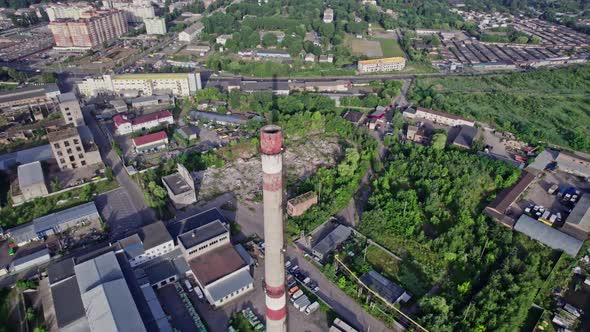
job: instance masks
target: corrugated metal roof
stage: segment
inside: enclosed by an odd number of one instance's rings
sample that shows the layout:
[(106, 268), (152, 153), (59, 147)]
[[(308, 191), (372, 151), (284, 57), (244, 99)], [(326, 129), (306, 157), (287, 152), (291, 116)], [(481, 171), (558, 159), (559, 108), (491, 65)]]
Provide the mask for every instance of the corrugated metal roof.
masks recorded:
[(29, 255), (18, 258), (12, 261), (10, 265), (10, 271), (19, 271), (27, 268), (32, 266), (42, 264), (48, 262), (50, 259), (49, 249), (45, 248), (35, 252)]
[(313, 247), (313, 251), (317, 252), (324, 256), (328, 254), (332, 251), (341, 243), (347, 239), (350, 235), (352, 231), (349, 227), (342, 225), (338, 225), (334, 230), (327, 235), (319, 242)]
[(134, 138), (133, 137), (133, 142), (136, 147), (137, 147), (161, 141), (167, 140), (167, 135), (165, 131), (161, 131), (153, 133), (152, 133), (142, 136)]
[(575, 257), (579, 251), (583, 243), (583, 242), (556, 229), (542, 223), (528, 216), (523, 214), (518, 220), (514, 228), (516, 230), (554, 249), (562, 250), (569, 255)]
[(30, 186), (34, 184), (40, 183), (44, 183), (44, 176), (42, 167), (39, 161), (34, 162), (23, 165), (18, 166), (17, 173), (18, 171), (18, 176), (19, 186), (22, 188)]
[(583, 194), (566, 220), (566, 223), (575, 225), (579, 228), (587, 232), (590, 232), (590, 194)]
[(404, 289), (375, 271), (373, 269), (359, 278), (363, 283), (376, 292), (382, 297), (392, 304), (396, 302), (404, 293)]
[(98, 212), (94, 203), (95, 202), (91, 202), (76, 206), (66, 210), (61, 211), (41, 217), (37, 218), (32, 221), (35, 226), (35, 232), (40, 232), (52, 228), (56, 227), (57, 225), (69, 222), (73, 220), (85, 218), (91, 218), (94, 216), (98, 216)]
[(142, 332), (146, 330), (125, 280), (122, 278), (103, 283), (82, 294), (82, 300), (86, 309), (86, 314), (91, 331), (110, 332), (116, 332), (120, 331), (131, 332)]
[(48, 160), (53, 158), (53, 153), (49, 144), (48, 144), (28, 149), (0, 155), (0, 170), (6, 170), (12, 167), (16, 166), (17, 163), (24, 164), (30, 163), (36, 161), (43, 161)]
[(226, 278), (210, 286), (206, 286), (214, 302), (216, 302), (228, 295), (241, 289), (253, 283), (254, 281), (247, 269), (243, 269), (238, 272), (233, 274)]
[(123, 331), (142, 332), (146, 330), (139, 313), (116, 257), (113, 252), (109, 252), (95, 258), (79, 264), (74, 267), (79, 288), (91, 331)]

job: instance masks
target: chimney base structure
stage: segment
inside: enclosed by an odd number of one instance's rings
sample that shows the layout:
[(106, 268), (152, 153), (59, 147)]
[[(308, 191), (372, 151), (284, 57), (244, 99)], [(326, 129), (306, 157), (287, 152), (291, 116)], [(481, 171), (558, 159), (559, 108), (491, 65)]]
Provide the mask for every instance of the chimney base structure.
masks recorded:
[(266, 319), (266, 332), (283, 332), (287, 331), (286, 323), (287, 305), (285, 291), (285, 267), (284, 263), (283, 206), (282, 145), (282, 129), (275, 125), (267, 125), (261, 129), (261, 142), (263, 182), (264, 226), (265, 254), (265, 287)]

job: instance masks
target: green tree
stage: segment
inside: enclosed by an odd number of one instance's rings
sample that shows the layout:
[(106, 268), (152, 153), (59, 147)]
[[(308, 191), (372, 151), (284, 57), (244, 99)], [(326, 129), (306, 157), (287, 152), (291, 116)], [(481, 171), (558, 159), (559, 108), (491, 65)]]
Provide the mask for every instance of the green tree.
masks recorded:
[(437, 150), (442, 150), (445, 148), (446, 144), (447, 138), (446, 134), (442, 133), (437, 133), (433, 135), (432, 142), (432, 147)]
[(265, 47), (276, 46), (277, 44), (277, 38), (275, 34), (273, 33), (265, 33), (262, 39), (262, 45)]

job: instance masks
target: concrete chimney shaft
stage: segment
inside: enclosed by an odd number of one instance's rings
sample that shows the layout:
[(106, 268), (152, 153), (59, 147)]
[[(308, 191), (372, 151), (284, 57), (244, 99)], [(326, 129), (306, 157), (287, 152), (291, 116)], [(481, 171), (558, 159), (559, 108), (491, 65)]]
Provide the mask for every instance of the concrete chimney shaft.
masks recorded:
[(283, 250), (284, 246), (283, 227), (283, 194), (282, 161), (282, 129), (275, 125), (267, 125), (261, 129), (261, 142), (263, 182), (264, 226), (265, 252), (265, 274), (266, 328), (267, 332), (283, 332), (287, 331), (286, 324), (287, 305), (285, 291), (285, 271)]

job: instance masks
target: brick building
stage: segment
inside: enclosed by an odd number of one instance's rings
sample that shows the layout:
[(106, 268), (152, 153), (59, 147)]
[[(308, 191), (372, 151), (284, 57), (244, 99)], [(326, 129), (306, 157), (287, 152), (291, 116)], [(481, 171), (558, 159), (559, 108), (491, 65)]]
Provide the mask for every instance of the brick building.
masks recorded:
[(98, 164), (102, 162), (98, 148), (94, 142), (93, 137), (88, 128), (84, 126), (76, 127), (70, 125), (57, 130), (48, 132), (47, 136), (54, 156), (60, 169), (75, 169), (75, 168)]

